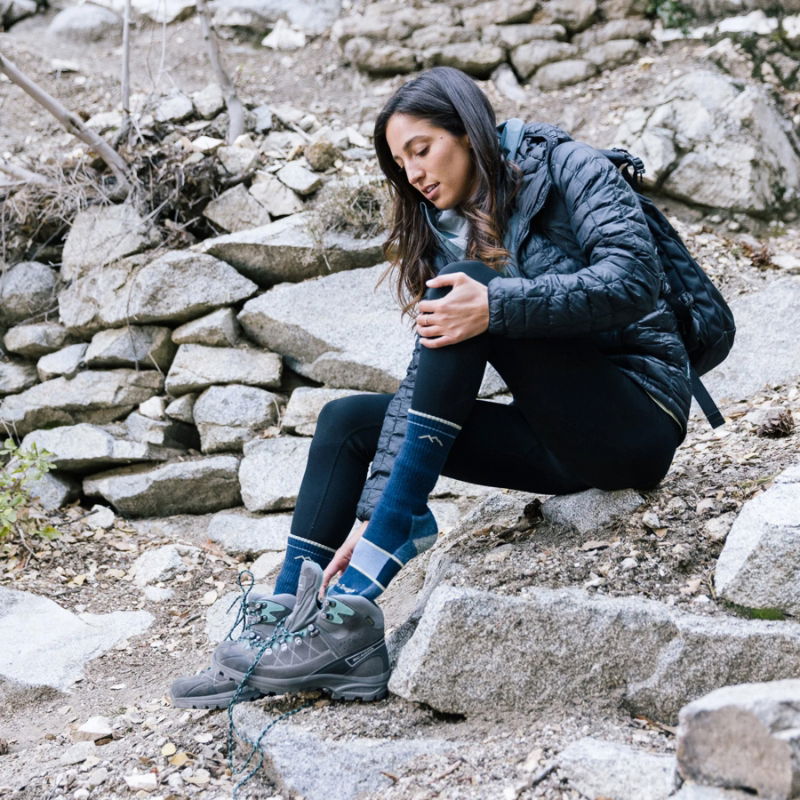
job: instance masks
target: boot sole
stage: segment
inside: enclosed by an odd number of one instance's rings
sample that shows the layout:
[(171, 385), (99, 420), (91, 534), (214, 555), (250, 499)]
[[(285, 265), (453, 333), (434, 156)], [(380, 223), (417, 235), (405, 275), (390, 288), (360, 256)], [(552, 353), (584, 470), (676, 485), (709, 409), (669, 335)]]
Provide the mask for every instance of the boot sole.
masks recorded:
[[(228, 707), (235, 694), (235, 690), (230, 692), (216, 693), (212, 695), (187, 697), (177, 697), (171, 694), (171, 702), (173, 707), (179, 708), (202, 709), (222, 709)], [(240, 695), (239, 700), (243, 702), (252, 701), (259, 699), (263, 696), (262, 692), (252, 689), (245, 689)]]
[[(282, 679), (271, 679), (261, 678), (255, 674), (250, 674), (247, 683), (266, 695), (278, 695), (315, 689), (327, 691), (333, 699), (372, 701), (383, 699), (387, 693), (387, 686), (391, 671), (387, 671), (379, 675), (355, 678), (347, 675), (318, 673), (310, 676)], [(215, 664), (216, 668), (223, 672), (228, 677), (240, 681), (245, 675), (226, 666)]]

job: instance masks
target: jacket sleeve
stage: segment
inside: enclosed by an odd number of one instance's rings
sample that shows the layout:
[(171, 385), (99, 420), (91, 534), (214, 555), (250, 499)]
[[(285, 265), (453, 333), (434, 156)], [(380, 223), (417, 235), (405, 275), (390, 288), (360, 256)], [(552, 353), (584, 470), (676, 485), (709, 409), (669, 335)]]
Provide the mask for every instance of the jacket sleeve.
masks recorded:
[(512, 338), (573, 336), (621, 327), (637, 320), (655, 307), (661, 284), (661, 268), (646, 222), (635, 195), (611, 161), (588, 145), (568, 141), (554, 148), (550, 158), (550, 169), (554, 190), (560, 193), (577, 243), (581, 250), (586, 266), (569, 274), (543, 274), (533, 278), (518, 277), (494, 279), (489, 286), (490, 332)]
[(413, 393), (421, 345), (417, 336), (412, 357), (405, 376), (393, 398), (388, 406), (379, 438), (377, 449), (357, 507), (357, 518), (363, 521), (369, 519), (387, 483), (393, 464), (406, 436), (407, 416)]

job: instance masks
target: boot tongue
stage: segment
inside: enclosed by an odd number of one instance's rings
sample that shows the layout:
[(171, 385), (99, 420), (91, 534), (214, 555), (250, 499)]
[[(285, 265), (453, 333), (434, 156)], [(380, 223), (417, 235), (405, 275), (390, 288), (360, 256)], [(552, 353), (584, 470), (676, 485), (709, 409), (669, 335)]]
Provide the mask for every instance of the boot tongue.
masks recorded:
[(298, 631), (314, 620), (319, 608), (317, 599), (322, 582), (323, 574), (322, 568), (314, 561), (307, 559), (303, 561), (299, 578), (296, 599), (293, 611), (285, 620), (286, 629), (291, 632)]

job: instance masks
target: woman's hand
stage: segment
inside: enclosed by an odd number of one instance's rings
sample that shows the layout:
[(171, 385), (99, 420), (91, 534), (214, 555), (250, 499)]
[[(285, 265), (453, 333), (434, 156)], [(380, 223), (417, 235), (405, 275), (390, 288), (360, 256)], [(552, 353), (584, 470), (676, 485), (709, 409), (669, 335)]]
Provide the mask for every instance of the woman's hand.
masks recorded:
[(421, 343), (427, 348), (437, 348), (457, 343), (485, 332), (489, 325), (488, 287), (463, 273), (459, 272), (438, 276), (426, 282), (429, 288), (452, 287), (446, 296), (437, 300), (424, 300), (419, 303), (416, 330), (421, 338)]
[(333, 578), (342, 573), (346, 569), (350, 562), (354, 548), (366, 529), (369, 522), (365, 521), (358, 528), (354, 529), (345, 541), (336, 552), (331, 561), (324, 571), (321, 588), (319, 594), (319, 600), (323, 602), (328, 585)]

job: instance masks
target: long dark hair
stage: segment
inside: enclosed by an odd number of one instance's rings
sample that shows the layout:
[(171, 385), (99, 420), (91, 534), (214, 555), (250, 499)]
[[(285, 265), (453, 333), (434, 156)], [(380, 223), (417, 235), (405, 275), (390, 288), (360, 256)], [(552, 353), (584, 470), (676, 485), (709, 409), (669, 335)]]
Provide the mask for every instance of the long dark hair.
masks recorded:
[(495, 113), (485, 95), (465, 73), (451, 67), (435, 67), (403, 85), (388, 101), (377, 117), (374, 130), (374, 141), (379, 164), (388, 181), (393, 204), (391, 229), (384, 247), (386, 256), (397, 269), (397, 291), (406, 313), (423, 297), (426, 281), (434, 276), (433, 261), (436, 248), (436, 240), (419, 209), (420, 201), (434, 208), (407, 180), (405, 172), (394, 160), (386, 138), (386, 128), (391, 117), (399, 113), (425, 120), (457, 137), (468, 135), (477, 179), (477, 190), (459, 209), (471, 225), (466, 257), (472, 260), (480, 260), (498, 271), (510, 256), (503, 246), (503, 237), (517, 183), (517, 169), (502, 157), (497, 137)]

